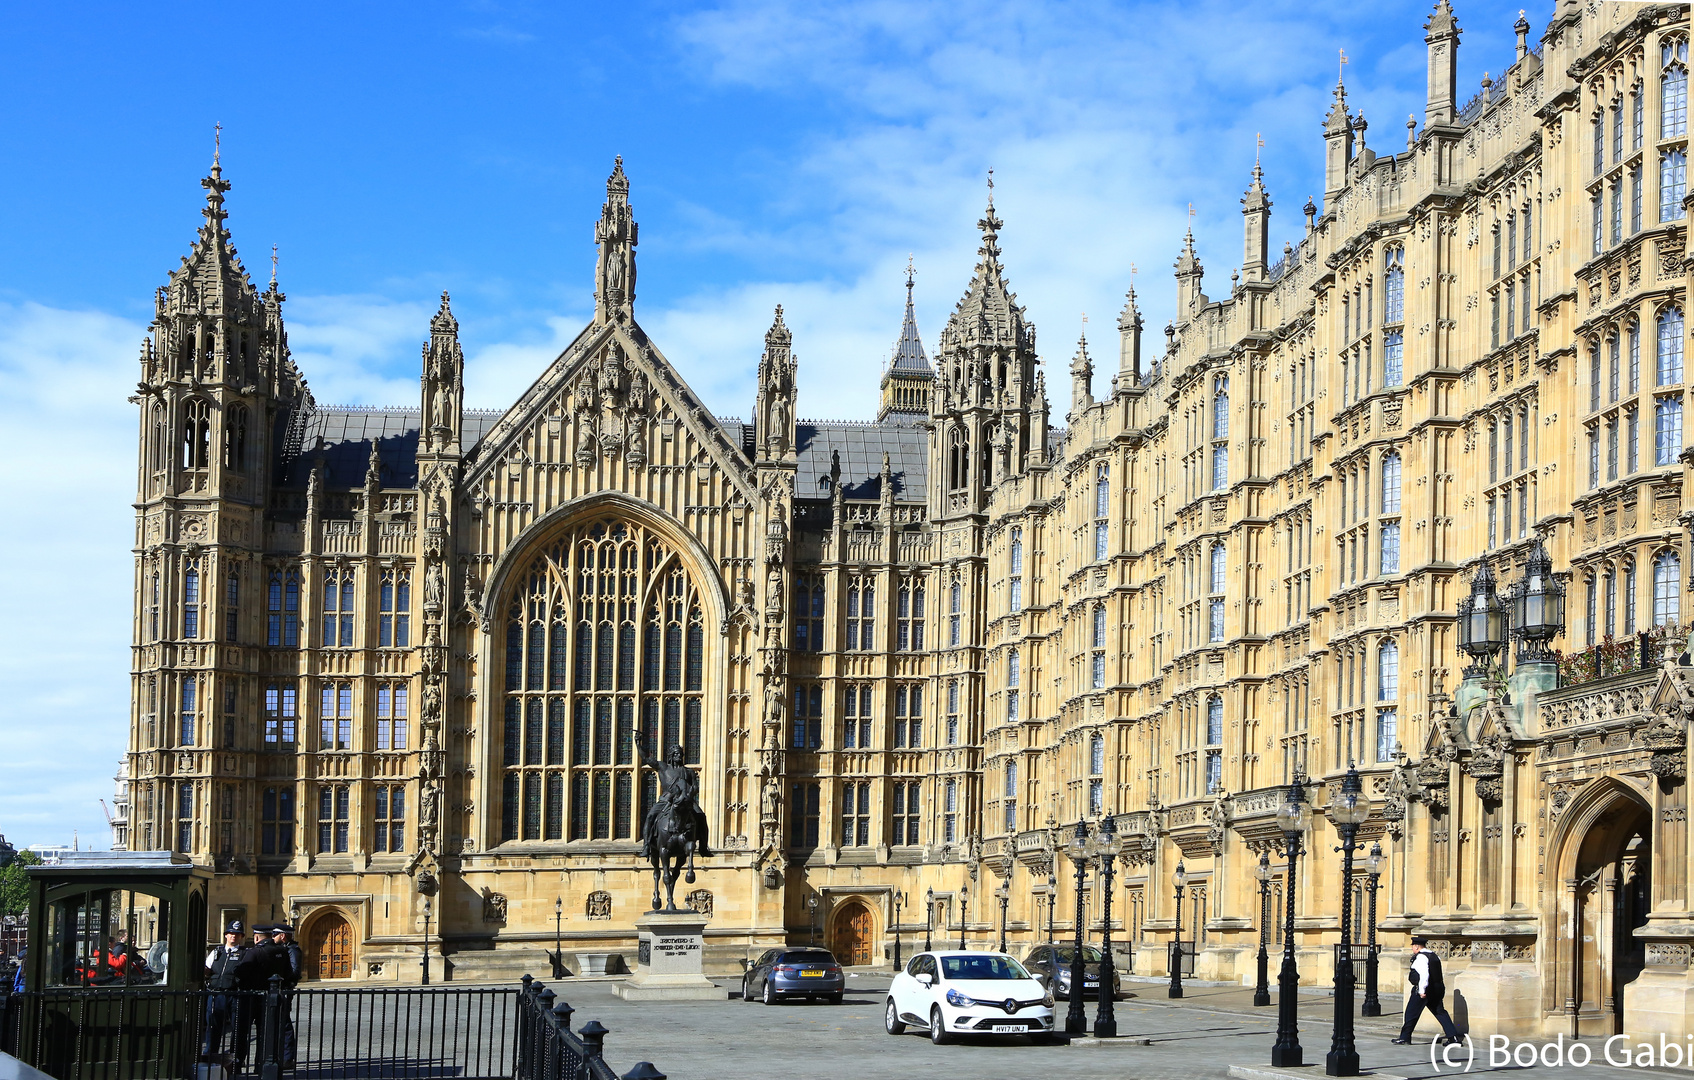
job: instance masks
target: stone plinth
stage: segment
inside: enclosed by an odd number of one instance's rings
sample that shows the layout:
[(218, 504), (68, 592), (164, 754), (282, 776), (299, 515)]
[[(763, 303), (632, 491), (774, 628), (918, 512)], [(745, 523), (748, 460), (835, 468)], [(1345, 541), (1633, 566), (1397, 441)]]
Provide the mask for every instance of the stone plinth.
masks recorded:
[(633, 1001), (726, 1000), (730, 994), (703, 976), (704, 941), (703, 934), (706, 918), (692, 911), (667, 912), (650, 911), (635, 919), (639, 937), (637, 968), (634, 977), (613, 987), (621, 999)]

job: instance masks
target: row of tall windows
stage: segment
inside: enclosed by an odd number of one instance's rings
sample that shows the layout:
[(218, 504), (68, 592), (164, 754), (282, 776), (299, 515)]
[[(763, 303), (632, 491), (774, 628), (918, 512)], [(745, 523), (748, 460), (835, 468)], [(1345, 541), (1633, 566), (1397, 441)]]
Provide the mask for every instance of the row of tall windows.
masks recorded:
[[(871, 651), (879, 648), (877, 630), (877, 584), (871, 577), (854, 575), (844, 579), (845, 613), (843, 648), (848, 651)], [(826, 650), (826, 584), (822, 575), (810, 574), (797, 576), (794, 592), (794, 648), (801, 652), (818, 653)], [(908, 577), (900, 579), (895, 596), (895, 649), (900, 652), (923, 651), (926, 646), (926, 584), (922, 577)]]
[[(1634, 635), (1637, 631), (1636, 609), (1638, 602), (1635, 560), (1626, 558), (1584, 575), (1583, 643), (1592, 646), (1607, 638)], [(1647, 598), (1652, 626), (1659, 627), (1680, 623), (1681, 570), (1679, 553), (1663, 550), (1652, 559), (1651, 595)]]

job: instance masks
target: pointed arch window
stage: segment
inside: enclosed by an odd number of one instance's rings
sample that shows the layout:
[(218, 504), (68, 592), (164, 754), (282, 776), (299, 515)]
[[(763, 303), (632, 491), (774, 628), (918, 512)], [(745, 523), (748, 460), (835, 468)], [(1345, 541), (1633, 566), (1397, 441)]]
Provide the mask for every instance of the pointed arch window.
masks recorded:
[(1636, 631), (1636, 572), (1634, 559), (1626, 559), (1623, 564), (1622, 575), (1622, 614), (1623, 634), (1632, 636)]
[(909, 577), (902, 580), (897, 595), (897, 652), (922, 652), (925, 647), (925, 580), (921, 577)]
[(1683, 315), (1679, 308), (1672, 306), (1662, 311), (1657, 319), (1656, 375), (1658, 387), (1682, 383), (1684, 374)]
[(1653, 567), (1653, 622), (1655, 626), (1666, 626), (1678, 622), (1680, 615), (1680, 558), (1676, 552), (1666, 551), (1655, 557)]
[(1090, 735), (1089, 748), (1089, 776), (1103, 776), (1105, 761), (1105, 741), (1103, 733), (1095, 732)]
[(962, 621), (962, 585), (956, 575), (950, 584), (949, 593), (949, 643), (949, 647), (958, 647), (961, 643)]
[(1002, 797), (1003, 801), (1003, 825), (1007, 833), (1015, 832), (1017, 827), (1016, 822), (1018, 769), (1016, 759), (1010, 759), (1005, 763), (1003, 777)]
[(152, 442), (152, 468), (154, 472), (163, 472), (168, 464), (170, 452), (166, 411), (164, 405), (156, 401), (150, 407), (153, 437)]
[(300, 579), (297, 569), (290, 568), (285, 571), (280, 569), (271, 571), (267, 585), (267, 645), (292, 648), (298, 647), (300, 599)]
[(876, 590), (874, 578), (856, 576), (849, 579), (847, 590), (846, 649), (853, 651), (867, 651), (875, 648), (875, 598)]
[(1665, 139), (1683, 136), (1687, 134), (1687, 79), (1688, 41), (1684, 38), (1665, 40), (1661, 45), (1661, 138)]
[(201, 599), (201, 580), (198, 560), (189, 560), (184, 573), (183, 598), (182, 634), (184, 639), (191, 640), (199, 639), (200, 633)]
[(1095, 482), (1095, 521), (1093, 526), (1094, 538), (1094, 561), (1104, 561), (1108, 556), (1109, 542), (1110, 464), (1097, 464)]
[(1208, 636), (1208, 642), (1221, 642), (1225, 635), (1225, 593), (1227, 577), (1227, 551), (1223, 542), (1216, 542), (1210, 547), (1209, 562)]
[(156, 570), (151, 576), (148, 598), (147, 618), (148, 622), (148, 636), (150, 640), (158, 640), (161, 634), (160, 621), (161, 599), (161, 576)]
[(1686, 149), (1678, 147), (1664, 151), (1660, 157), (1660, 221), (1666, 222), (1683, 219), (1683, 199), (1686, 193)]
[(226, 409), (224, 431), (224, 468), (237, 472), (245, 470), (247, 466), (247, 432), (249, 417), (249, 412), (245, 405), (235, 404)]
[(825, 586), (822, 577), (813, 575), (803, 575), (796, 578), (795, 595), (795, 649), (800, 652), (822, 652), (824, 647)]
[(1006, 673), (1006, 719), (1008, 723), (1017, 723), (1020, 718), (1021, 653), (1016, 647), (1008, 650)]
[(1404, 249), (1397, 245), (1388, 248), (1385, 253), (1384, 288), (1384, 324), (1389, 325), (1398, 324), (1404, 321)]
[[(379, 593), (379, 647), (409, 648), (410, 579), (408, 570), (397, 568), (383, 570)], [(562, 645), (565, 634), (555, 634), (556, 644)]]
[[(1009, 611), (1014, 614), (1021, 612), (1023, 605), (1023, 532), (1021, 527), (1014, 526), (1010, 532), (1008, 591)], [(952, 625), (950, 645), (959, 645), (958, 615), (960, 586), (956, 579), (952, 586)]]
[(1090, 684), (1092, 689), (1101, 689), (1105, 686), (1106, 672), (1107, 611), (1104, 604), (1097, 604), (1092, 611), (1090, 670)]
[(1401, 510), (1401, 480), (1402, 462), (1399, 452), (1390, 452), (1382, 459), (1381, 484), (1381, 514), (1398, 514)]
[(1399, 651), (1397, 643), (1391, 639), (1383, 641), (1378, 648), (1377, 662), (1378, 674), (1378, 701), (1393, 701), (1398, 699), (1399, 673)]
[[(656, 755), (679, 745), (688, 764), (700, 764), (704, 736), (705, 602), (672, 544), (643, 527), (612, 518), (587, 520), (535, 553), (516, 577), (505, 620), (504, 742), (501, 833), (503, 841), (639, 839), (643, 817), (657, 795), (656, 776), (638, 766), (633, 738), (638, 724)], [(801, 716), (810, 696), (798, 685), (794, 693), (796, 732), (815, 731), (820, 716)]]
[(1213, 383), (1211, 468), (1211, 490), (1222, 490), (1228, 486), (1228, 452), (1227, 439), (1229, 432), (1229, 410), (1228, 377), (1220, 375), (1215, 378)]
[(328, 648), (352, 648), (354, 641), (355, 596), (355, 570), (349, 569), (326, 569), (323, 580), (323, 616), (321, 646)]
[(1214, 694), (1207, 699), (1206, 736), (1206, 745), (1211, 746), (1220, 746), (1223, 741), (1223, 701), (1220, 695)]
[(182, 467), (190, 469), (205, 469), (209, 464), (211, 403), (194, 397), (184, 404), (184, 413), (182, 455)]

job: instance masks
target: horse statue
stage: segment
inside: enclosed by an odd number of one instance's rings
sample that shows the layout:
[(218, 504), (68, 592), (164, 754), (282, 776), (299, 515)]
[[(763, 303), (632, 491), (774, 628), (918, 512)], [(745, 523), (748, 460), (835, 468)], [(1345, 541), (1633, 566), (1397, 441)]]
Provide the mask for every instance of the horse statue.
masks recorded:
[[(662, 762), (649, 755), (645, 734), (637, 731), (635, 738), (641, 764), (654, 770), (660, 781), (660, 795), (645, 817), (643, 824), (641, 856), (650, 862), (654, 877), (653, 910), (675, 912), (674, 888), (679, 875), (690, 885), (696, 881), (694, 856), (706, 857), (711, 854), (707, 845), (707, 822), (698, 800), (699, 782), (697, 774), (685, 765), (682, 747), (670, 746)], [(663, 880), (665, 906), (661, 908), (660, 884)]]

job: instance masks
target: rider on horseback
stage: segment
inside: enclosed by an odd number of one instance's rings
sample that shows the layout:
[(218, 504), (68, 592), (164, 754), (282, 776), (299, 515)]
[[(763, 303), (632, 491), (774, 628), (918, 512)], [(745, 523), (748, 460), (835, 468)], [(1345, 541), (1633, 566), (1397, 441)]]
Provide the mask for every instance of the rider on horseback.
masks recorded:
[(635, 738), (641, 764), (654, 770), (659, 778), (660, 795), (644, 817), (639, 858), (651, 858), (656, 819), (663, 809), (672, 809), (679, 819), (693, 820), (696, 856), (705, 857), (711, 855), (707, 845), (707, 818), (698, 801), (699, 781), (697, 774), (685, 765), (682, 747), (672, 744), (662, 762), (648, 756), (645, 733), (636, 731)]

